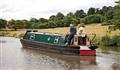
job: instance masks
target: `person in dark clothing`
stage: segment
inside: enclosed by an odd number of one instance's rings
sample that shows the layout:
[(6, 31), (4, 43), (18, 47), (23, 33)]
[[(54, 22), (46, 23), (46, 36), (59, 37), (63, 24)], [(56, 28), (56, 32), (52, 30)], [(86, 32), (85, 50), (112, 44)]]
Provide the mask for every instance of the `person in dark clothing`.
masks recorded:
[(67, 40), (68, 44), (69, 45), (70, 45), (72, 40), (73, 39), (75, 34), (76, 34), (76, 28), (72, 25), (74, 24), (70, 24), (70, 35), (68, 37), (68, 42)]

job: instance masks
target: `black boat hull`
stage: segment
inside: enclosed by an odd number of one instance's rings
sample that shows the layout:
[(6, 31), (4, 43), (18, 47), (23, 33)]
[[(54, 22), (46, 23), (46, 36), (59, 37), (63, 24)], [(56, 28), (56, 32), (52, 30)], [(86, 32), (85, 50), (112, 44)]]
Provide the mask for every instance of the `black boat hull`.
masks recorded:
[(20, 39), (21, 43), (24, 48), (34, 48), (39, 49), (46, 52), (50, 52), (62, 54), (73, 55), (80, 55), (80, 47), (69, 46), (63, 45), (50, 44), (41, 42), (33, 41), (32, 40)]

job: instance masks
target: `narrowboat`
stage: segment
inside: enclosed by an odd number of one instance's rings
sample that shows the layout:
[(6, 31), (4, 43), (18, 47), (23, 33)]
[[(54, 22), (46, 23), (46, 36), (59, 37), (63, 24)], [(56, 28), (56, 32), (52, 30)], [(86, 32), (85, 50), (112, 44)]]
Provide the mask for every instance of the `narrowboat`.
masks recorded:
[(27, 30), (25, 34), (21, 40), (20, 38), (20, 41), (23, 47), (26, 48), (37, 48), (41, 50), (46, 52), (50, 52), (68, 55), (86, 55), (84, 56), (88, 55), (92, 55), (92, 56), (96, 55), (96, 50), (94, 50), (98, 47), (95, 45), (91, 45), (93, 44), (87, 45), (87, 43), (86, 38), (87, 38), (89, 37), (84, 38), (86, 40), (82, 40), (83, 41), (82, 45), (81, 42), (80, 44), (81, 40), (78, 39), (80, 39), (83, 37), (75, 35), (70, 45), (66, 45), (65, 41), (66, 35), (62, 34), (52, 33), (44, 33), (38, 32), (35, 30)]

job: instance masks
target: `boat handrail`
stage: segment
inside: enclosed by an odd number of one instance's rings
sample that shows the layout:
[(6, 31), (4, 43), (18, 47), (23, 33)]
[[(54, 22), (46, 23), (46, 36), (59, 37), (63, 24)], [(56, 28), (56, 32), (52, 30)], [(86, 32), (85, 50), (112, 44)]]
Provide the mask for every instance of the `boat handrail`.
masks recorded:
[(79, 36), (83, 36), (88, 35), (86, 36), (91, 35), (97, 35), (94, 33), (90, 33), (88, 34), (76, 35)]
[(62, 36), (65, 34), (54, 33), (44, 32), (29, 32), (31, 33), (40, 34), (51, 35)]

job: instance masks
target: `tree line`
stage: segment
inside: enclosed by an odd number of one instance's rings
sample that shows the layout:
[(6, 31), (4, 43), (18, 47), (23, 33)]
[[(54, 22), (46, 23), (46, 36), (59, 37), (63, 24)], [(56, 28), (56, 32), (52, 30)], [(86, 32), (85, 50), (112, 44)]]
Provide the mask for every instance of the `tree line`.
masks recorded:
[(23, 19), (25, 20), (18, 20), (12, 19), (8, 21), (4, 19), (0, 18), (0, 29), (5, 29), (7, 26), (7, 28), (16, 30), (19, 29), (39, 29), (48, 28), (63, 27), (68, 27), (70, 23), (71, 24), (72, 24), (76, 25), (80, 23), (89, 24), (94, 23), (98, 24), (99, 23), (105, 22), (107, 24), (114, 25), (113, 27), (116, 29), (120, 29), (120, 0), (116, 2), (118, 4), (113, 7), (111, 6), (104, 6), (100, 9), (101, 8), (94, 8), (92, 7), (88, 9), (87, 13), (83, 12), (85, 11), (81, 9), (82, 10), (76, 10), (76, 12), (75, 13), (71, 12), (70, 12), (66, 15), (62, 14), (64, 13), (59, 12), (55, 15), (51, 15), (49, 18), (49, 19), (42, 18), (36, 19), (37, 18), (32, 18), (29, 20)]

